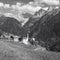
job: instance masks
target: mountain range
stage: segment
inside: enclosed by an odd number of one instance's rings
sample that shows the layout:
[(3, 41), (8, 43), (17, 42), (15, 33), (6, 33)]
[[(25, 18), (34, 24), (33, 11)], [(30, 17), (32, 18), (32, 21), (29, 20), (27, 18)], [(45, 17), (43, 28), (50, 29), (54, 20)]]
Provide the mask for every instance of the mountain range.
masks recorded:
[[(34, 37), (39, 43), (38, 44), (46, 48), (47, 50), (52, 51), (56, 51), (60, 52), (60, 9), (54, 9), (46, 13), (41, 17), (39, 17), (36, 19), (37, 18), (34, 19), (33, 17), (29, 19), (29, 21), (25, 24), (24, 28), (28, 29), (26, 30), (31, 32), (29, 34), (30, 38)], [(27, 31), (27, 33), (28, 33), (28, 32)]]
[[(42, 46), (43, 48), (44, 46), (47, 50), (51, 51), (55, 51), (60, 52), (60, 46), (59, 48), (60, 44), (59, 41), (60, 43), (60, 26), (59, 28), (60, 24), (60, 9), (53, 9), (50, 11), (51, 10), (46, 11), (42, 9), (37, 12), (32, 16), (29, 14), (27, 13), (26, 15), (28, 16), (29, 15), (30, 17), (28, 21), (26, 22), (24, 26), (21, 26), (21, 23), (16, 19), (12, 17), (8, 17), (4, 15), (0, 16), (0, 33), (3, 32), (1, 33), (5, 32), (20, 36), (20, 35), (25, 36), (29, 33), (29, 38), (33, 38), (33, 36), (36, 40), (36, 41), (40, 42), (38, 44)], [(26, 14), (22, 14), (24, 15)], [(27, 16), (23, 16), (25, 17)]]

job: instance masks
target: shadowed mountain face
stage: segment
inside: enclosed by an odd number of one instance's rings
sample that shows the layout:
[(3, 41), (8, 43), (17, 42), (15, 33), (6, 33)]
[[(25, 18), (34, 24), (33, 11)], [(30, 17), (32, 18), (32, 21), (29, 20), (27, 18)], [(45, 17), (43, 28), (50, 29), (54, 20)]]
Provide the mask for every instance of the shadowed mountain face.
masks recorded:
[(22, 24), (15, 19), (10, 17), (1, 16), (0, 19), (0, 30), (5, 31), (3, 32), (11, 33), (16, 35), (20, 35), (22, 31), (21, 25)]
[(59, 9), (55, 9), (46, 14), (42, 16), (39, 20), (34, 23), (34, 26), (33, 24), (30, 28), (29, 26), (30, 34), (29, 33), (30, 37), (35, 37), (38, 42), (39, 40), (39, 44), (44, 47), (46, 47), (47, 50), (56, 51), (60, 52), (60, 10)]

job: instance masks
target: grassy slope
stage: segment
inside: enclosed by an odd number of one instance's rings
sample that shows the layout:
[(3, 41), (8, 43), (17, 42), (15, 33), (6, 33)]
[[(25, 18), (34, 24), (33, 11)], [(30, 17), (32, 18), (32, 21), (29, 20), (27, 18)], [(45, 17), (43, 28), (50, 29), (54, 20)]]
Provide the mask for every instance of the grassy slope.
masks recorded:
[[(43, 53), (41, 50), (35, 51), (32, 49), (26, 48), (26, 46), (22, 44), (23, 45), (20, 44), (7, 42), (5, 41), (0, 41), (0, 60), (60, 60), (60, 53), (50, 52), (44, 51)], [(24, 48), (23, 49), (23, 47), (24, 47)]]

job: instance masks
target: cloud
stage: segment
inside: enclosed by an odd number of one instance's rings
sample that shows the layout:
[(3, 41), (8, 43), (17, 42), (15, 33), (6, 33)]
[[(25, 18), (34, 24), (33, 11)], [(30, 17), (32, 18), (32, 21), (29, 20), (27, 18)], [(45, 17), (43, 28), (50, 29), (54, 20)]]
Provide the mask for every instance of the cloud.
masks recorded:
[(59, 5), (59, 0), (34, 0), (37, 4), (46, 3), (44, 4), (51, 5)]
[(0, 7), (5, 8), (10, 8), (10, 4), (5, 4), (1, 2), (0, 3)]
[(33, 2), (31, 2), (27, 4), (18, 3), (15, 5), (11, 5), (11, 7), (13, 10), (17, 10), (21, 13), (29, 13), (33, 14), (41, 8), (40, 6), (35, 6), (34, 8), (33, 3)]
[(35, 7), (32, 6), (28, 4), (26, 5), (25, 5), (21, 7), (21, 11), (26, 12), (33, 14), (41, 8), (42, 7), (37, 7), (39, 6)]
[(24, 3), (21, 3), (17, 2), (16, 5), (18, 6), (20, 6)]
[(10, 4), (6, 4), (5, 3), (4, 8), (10, 8)]
[(39, 6), (35, 6), (35, 2), (30, 2), (27, 4), (25, 4), (17, 2), (15, 5), (5, 4), (1, 2), (0, 3), (0, 7), (5, 8), (10, 8), (15, 11), (17, 11), (21, 13), (29, 13), (33, 14), (40, 9), (42, 8)]
[(4, 5), (1, 1), (0, 3), (0, 7), (3, 7)]

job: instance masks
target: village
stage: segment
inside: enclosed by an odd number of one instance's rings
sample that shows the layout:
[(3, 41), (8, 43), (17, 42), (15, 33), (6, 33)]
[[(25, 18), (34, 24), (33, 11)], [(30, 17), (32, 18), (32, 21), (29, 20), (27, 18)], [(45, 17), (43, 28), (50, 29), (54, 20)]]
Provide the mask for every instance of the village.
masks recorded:
[(14, 35), (10, 33), (6, 33), (4, 32), (1, 36), (0, 34), (0, 39), (2, 39), (15, 42), (20, 42), (25, 44), (26, 45), (35, 45), (35, 47), (38, 43), (38, 41), (35, 41), (35, 38), (31, 38), (30, 40), (29, 35), (28, 33), (26, 37), (25, 37)]

